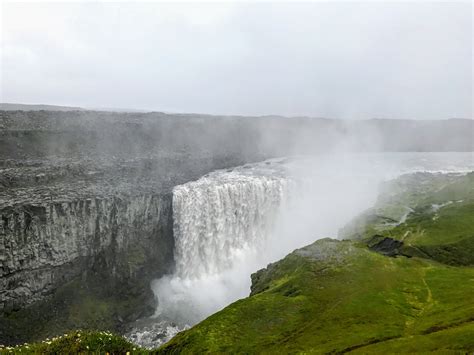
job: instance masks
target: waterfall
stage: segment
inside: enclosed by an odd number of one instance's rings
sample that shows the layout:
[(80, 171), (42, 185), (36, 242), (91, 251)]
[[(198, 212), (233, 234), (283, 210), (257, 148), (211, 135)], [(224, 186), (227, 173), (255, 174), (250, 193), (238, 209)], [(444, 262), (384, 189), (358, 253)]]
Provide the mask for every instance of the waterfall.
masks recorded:
[(278, 211), (286, 191), (287, 180), (279, 177), (251, 176), (226, 173), (203, 178), (197, 181), (178, 186), (173, 190), (173, 204), (176, 274), (182, 278), (197, 278), (208, 275), (214, 275), (229, 269), (244, 253), (254, 251), (263, 246), (272, 230)]
[(157, 315), (185, 325), (197, 322), (233, 301), (248, 295), (250, 286), (250, 274), (262, 266), (262, 255), (273, 233), (280, 209), (287, 199), (289, 183), (281, 166), (273, 160), (265, 163), (248, 165), (230, 170), (222, 170), (211, 173), (196, 181), (177, 186), (173, 190), (173, 226), (175, 242), (175, 258), (176, 268), (174, 273), (155, 281), (153, 288), (159, 303)]

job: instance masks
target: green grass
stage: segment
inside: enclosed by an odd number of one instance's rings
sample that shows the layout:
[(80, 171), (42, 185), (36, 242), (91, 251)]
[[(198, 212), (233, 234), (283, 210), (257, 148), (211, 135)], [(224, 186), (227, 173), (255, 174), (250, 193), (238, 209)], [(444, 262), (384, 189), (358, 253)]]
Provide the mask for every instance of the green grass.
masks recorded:
[(82, 331), (78, 330), (60, 336), (49, 338), (41, 342), (36, 343), (19, 345), (14, 347), (8, 347), (0, 346), (0, 353), (11, 354), (75, 354), (82, 353), (113, 354), (140, 353), (147, 353), (149, 352), (129, 342), (124, 338), (105, 331)]
[(474, 349), (474, 323), (470, 322), (435, 332), (425, 335), (418, 335), (405, 337), (378, 343), (362, 347), (354, 350), (353, 353), (368, 354), (379, 354), (396, 353), (400, 354), (415, 353), (462, 354), (470, 352)]
[(384, 233), (384, 236), (386, 236), (403, 241), (405, 246), (403, 252), (409, 255), (416, 255), (426, 257), (444, 263), (452, 265), (474, 265), (474, 202), (453, 203), (442, 208), (435, 213), (429, 212), (415, 212), (407, 219), (406, 223), (400, 225)]
[[(470, 295), (474, 295), (474, 268), (456, 268), (417, 258), (389, 258), (361, 247), (355, 247), (352, 242), (339, 242), (337, 254), (344, 255), (339, 261), (314, 259), (293, 253), (260, 273), (253, 288), (260, 290), (248, 298), (238, 301), (210, 317), (191, 329), (181, 333), (160, 349), (158, 353), (289, 353), (308, 352), (315, 353), (344, 352), (371, 344), (410, 337), (422, 337), (459, 324), (469, 324), (473, 323), (474, 307)], [(469, 341), (455, 345), (465, 350), (474, 350)], [(312, 247), (322, 247), (335, 241), (323, 240), (315, 243)], [(458, 331), (469, 329), (460, 327)]]
[[(402, 249), (403, 254), (428, 258), (452, 265), (474, 265), (474, 172), (463, 176), (419, 174), (405, 176), (388, 184), (378, 201), (375, 207), (364, 213), (342, 229), (340, 235), (345, 238), (368, 241), (375, 235), (380, 235), (403, 241), (404, 245)], [(387, 219), (394, 218), (393, 210), (411, 210), (403, 224), (387, 223)], [(439, 205), (438, 209), (434, 208), (434, 204)]]

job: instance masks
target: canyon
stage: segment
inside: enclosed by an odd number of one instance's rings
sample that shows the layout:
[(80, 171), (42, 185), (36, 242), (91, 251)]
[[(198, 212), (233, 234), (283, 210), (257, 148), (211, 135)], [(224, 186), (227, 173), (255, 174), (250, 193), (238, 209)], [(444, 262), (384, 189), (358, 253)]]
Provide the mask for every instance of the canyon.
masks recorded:
[[(231, 256), (221, 255), (219, 246), (212, 255), (190, 255), (183, 259), (182, 255), (193, 251), (193, 246), (177, 244), (175, 223), (182, 215), (173, 216), (174, 211), (184, 209), (189, 199), (173, 199), (174, 188), (196, 180), (215, 170), (229, 168), (276, 157), (300, 154), (319, 155), (339, 149), (343, 138), (350, 138), (351, 146), (363, 151), (416, 151), (421, 149), (443, 151), (472, 151), (472, 120), (420, 121), (389, 121), (373, 120), (348, 123), (324, 119), (272, 117), (224, 117), (154, 113), (128, 113), (81, 111), (0, 111), (0, 287), (0, 343), (13, 344), (39, 339), (76, 328), (104, 328), (120, 332), (125, 332), (133, 321), (154, 314), (158, 303), (149, 283), (163, 276), (177, 272), (184, 276), (219, 263), (184, 265), (182, 260), (192, 262), (194, 257), (207, 258), (221, 257), (224, 264)], [(248, 210), (248, 218), (242, 221), (241, 236), (248, 239), (249, 226), (256, 217)], [(395, 140), (393, 132), (406, 131), (403, 140)], [(194, 218), (202, 219), (205, 211), (199, 210)], [(214, 226), (221, 231), (232, 224)], [(228, 199), (222, 199), (222, 204), (234, 203)], [(220, 196), (228, 196), (225, 191), (219, 190)], [(252, 186), (244, 182), (240, 188)], [(422, 147), (419, 139), (424, 136)]]

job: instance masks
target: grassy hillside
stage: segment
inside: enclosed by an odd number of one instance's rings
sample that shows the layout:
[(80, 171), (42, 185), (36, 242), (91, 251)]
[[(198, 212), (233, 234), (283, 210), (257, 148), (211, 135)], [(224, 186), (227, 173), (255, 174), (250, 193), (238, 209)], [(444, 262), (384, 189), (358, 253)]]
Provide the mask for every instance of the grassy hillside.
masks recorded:
[(396, 252), (403, 255), (423, 257), (452, 265), (474, 265), (474, 172), (463, 176), (419, 174), (405, 176), (387, 185), (375, 207), (367, 211), (341, 231), (341, 237), (363, 241), (375, 249), (386, 237), (402, 242), (397, 248)]
[(474, 350), (474, 305), (470, 296), (474, 294), (474, 268), (453, 267), (422, 259), (401, 257), (393, 258), (368, 250), (349, 241), (338, 241), (325, 239), (294, 252), (282, 260), (257, 273), (253, 278), (253, 291), (250, 297), (236, 302), (187, 331), (179, 334), (159, 351), (165, 353), (236, 352), (241, 353), (278, 353), (310, 352), (319, 353), (356, 351), (380, 353), (390, 351), (396, 345), (400, 351), (416, 350), (451, 349)]

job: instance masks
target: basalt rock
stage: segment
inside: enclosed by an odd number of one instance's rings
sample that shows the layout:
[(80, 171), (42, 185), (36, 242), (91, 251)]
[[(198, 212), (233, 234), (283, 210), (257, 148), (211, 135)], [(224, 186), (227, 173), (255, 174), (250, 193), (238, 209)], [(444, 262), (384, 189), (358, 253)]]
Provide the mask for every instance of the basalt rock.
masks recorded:
[(403, 247), (403, 242), (401, 241), (379, 235), (374, 235), (368, 243), (369, 249), (380, 253), (384, 255), (394, 257), (398, 255), (403, 255), (401, 251), (402, 245)]

